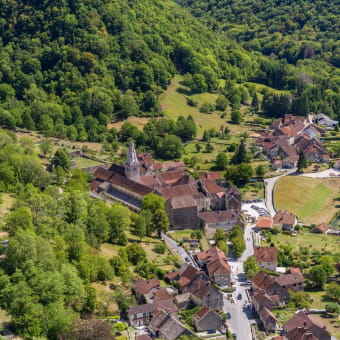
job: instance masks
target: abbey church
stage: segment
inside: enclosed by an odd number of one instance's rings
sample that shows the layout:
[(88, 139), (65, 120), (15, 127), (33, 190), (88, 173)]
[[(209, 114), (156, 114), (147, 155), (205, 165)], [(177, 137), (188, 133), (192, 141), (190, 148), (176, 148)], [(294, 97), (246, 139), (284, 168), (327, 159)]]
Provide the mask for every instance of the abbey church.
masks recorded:
[(108, 169), (98, 168), (94, 174), (94, 178), (90, 185), (94, 196), (109, 200), (120, 202), (136, 212), (140, 211), (143, 197), (152, 192), (163, 197), (166, 202), (166, 209), (172, 229), (182, 229), (186, 228), (193, 229), (204, 227), (206, 232), (213, 235), (217, 227), (221, 227), (228, 231), (236, 224), (243, 227), (244, 223), (241, 213), (241, 193), (234, 187), (226, 189), (218, 185), (216, 181), (207, 177), (196, 180), (185, 171), (185, 166), (183, 162), (157, 162), (148, 154), (137, 154), (133, 142), (130, 142), (128, 154), (124, 166), (114, 164)]

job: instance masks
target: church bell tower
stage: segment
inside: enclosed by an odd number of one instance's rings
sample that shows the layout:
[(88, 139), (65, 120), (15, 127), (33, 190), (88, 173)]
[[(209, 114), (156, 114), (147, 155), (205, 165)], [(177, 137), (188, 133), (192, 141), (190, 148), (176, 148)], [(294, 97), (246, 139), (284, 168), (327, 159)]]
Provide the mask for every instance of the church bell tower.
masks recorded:
[(129, 149), (128, 154), (126, 161), (124, 165), (125, 175), (127, 178), (137, 182), (139, 182), (140, 178), (140, 167), (135, 148), (133, 141), (131, 141), (129, 145)]

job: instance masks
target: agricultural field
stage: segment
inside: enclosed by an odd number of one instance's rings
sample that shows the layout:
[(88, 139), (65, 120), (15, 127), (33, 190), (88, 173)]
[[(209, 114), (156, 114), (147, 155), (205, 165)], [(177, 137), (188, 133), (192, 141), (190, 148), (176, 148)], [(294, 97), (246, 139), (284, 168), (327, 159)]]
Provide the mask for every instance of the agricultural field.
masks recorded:
[(324, 222), (328, 223), (333, 217), (339, 208), (334, 199), (340, 195), (340, 178), (327, 178), (327, 179), (303, 177), (304, 176), (286, 176), (279, 179), (274, 190), (274, 203), (276, 209), (284, 209), (292, 213), (296, 214), (301, 221), (307, 224), (318, 224)]

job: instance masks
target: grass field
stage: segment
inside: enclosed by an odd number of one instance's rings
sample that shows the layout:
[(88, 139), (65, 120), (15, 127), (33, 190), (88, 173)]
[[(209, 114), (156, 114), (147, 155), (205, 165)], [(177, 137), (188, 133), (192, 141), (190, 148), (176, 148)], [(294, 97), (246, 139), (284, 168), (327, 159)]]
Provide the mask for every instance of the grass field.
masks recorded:
[(312, 224), (318, 224), (324, 222), (328, 223), (337, 211), (339, 208), (333, 200), (340, 195), (340, 178), (326, 178), (328, 179), (311, 178), (299, 176), (286, 176), (279, 179), (275, 187), (274, 194), (275, 209), (284, 209), (297, 215), (299, 219), (305, 223)]
[(99, 165), (103, 163), (99, 162), (83, 157), (74, 157), (73, 159), (76, 168), (84, 168)]
[(315, 234), (305, 230), (301, 230), (296, 236), (293, 236), (285, 234), (279, 234), (271, 236), (271, 240), (277, 247), (286, 244), (292, 246), (292, 252), (299, 250), (300, 246), (307, 247), (311, 250), (328, 251), (334, 253), (339, 251), (340, 241), (336, 236), (327, 234)]

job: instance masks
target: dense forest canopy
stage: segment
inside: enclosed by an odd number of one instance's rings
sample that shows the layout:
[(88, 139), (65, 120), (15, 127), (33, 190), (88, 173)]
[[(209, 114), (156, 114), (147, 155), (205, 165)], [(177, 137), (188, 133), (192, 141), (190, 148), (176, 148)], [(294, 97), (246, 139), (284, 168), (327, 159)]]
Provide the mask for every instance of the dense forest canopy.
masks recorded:
[(254, 71), (254, 63), (248, 53), (239, 49), (236, 45), (223, 43), (208, 29), (174, 3), (162, 0), (116, 1), (1, 1), (0, 12), (0, 99), (1, 105), (0, 118), (2, 126), (10, 128), (16, 126), (40, 130), (47, 134), (77, 140), (100, 141), (105, 132), (107, 124), (114, 114), (123, 119), (130, 115), (159, 115), (158, 95), (165, 89), (176, 72), (202, 74), (209, 90), (216, 90), (219, 78), (230, 77), (238, 81), (245, 81)]

